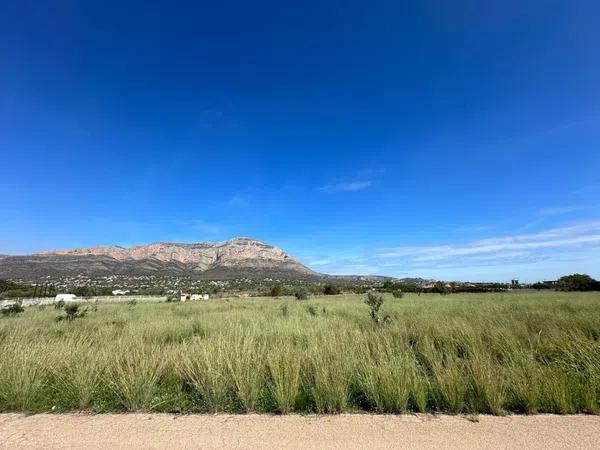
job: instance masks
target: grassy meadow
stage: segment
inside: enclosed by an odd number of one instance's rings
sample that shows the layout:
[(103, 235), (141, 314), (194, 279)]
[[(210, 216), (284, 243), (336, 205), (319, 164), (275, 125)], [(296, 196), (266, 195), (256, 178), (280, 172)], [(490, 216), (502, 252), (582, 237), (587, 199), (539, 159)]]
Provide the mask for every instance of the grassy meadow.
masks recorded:
[(102, 304), (81, 319), (56, 321), (63, 312), (50, 307), (35, 307), (15, 316), (0, 318), (0, 411), (23, 411), (28, 412), (86, 410), (94, 412), (123, 411), (200, 412), (331, 413), (357, 411), (384, 413), (425, 412), (468, 413), (600, 413), (600, 293), (516, 292), (491, 294), (407, 295), (399, 299), (387, 295), (380, 312), (390, 318), (379, 325), (372, 324), (364, 294), (299, 299), (271, 298), (217, 300), (177, 303)]

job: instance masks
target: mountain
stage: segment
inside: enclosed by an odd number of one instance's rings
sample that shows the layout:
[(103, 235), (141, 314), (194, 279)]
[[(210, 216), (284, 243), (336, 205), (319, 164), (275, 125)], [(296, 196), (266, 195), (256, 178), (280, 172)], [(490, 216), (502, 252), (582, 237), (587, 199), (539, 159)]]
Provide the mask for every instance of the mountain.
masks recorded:
[(31, 255), (9, 256), (0, 256), (0, 278), (33, 280), (46, 276), (54, 277), (83, 275), (91, 277), (114, 275), (131, 275), (183, 276), (209, 280), (221, 280), (245, 278), (262, 279), (316, 280), (325, 276), (308, 268), (279, 248), (251, 238), (240, 237), (218, 243), (204, 242), (188, 244), (180, 243), (156, 243), (128, 248), (116, 246), (47, 251)]

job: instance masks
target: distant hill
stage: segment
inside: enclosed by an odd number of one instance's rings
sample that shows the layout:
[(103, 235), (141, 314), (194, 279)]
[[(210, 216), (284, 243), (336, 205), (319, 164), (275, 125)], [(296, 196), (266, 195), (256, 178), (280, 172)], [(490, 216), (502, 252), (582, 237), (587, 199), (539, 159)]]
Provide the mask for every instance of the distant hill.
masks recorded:
[(162, 242), (128, 248), (116, 246), (84, 248), (49, 251), (30, 255), (8, 256), (0, 256), (0, 278), (35, 280), (45, 276), (58, 277), (82, 275), (92, 277), (115, 275), (141, 276), (142, 275), (177, 276), (208, 280), (227, 280), (244, 278), (253, 279), (266, 279), (320, 281), (334, 279), (342, 283), (350, 281), (383, 279), (383, 277), (366, 277), (352, 276), (334, 277), (316, 272), (305, 266), (278, 247), (251, 238), (240, 237), (218, 243), (204, 242), (188, 244)]
[(185, 276), (202, 279), (228, 279), (241, 277), (262, 278), (276, 275), (288, 279), (318, 278), (319, 274), (311, 270), (277, 247), (260, 241), (248, 238), (235, 238), (227, 241), (216, 243), (205, 242), (189, 244), (177, 243), (157, 243), (129, 248), (115, 246), (84, 248), (48, 251), (31, 255), (13, 256), (4, 256), (0, 258), (0, 278), (11, 278), (34, 279), (45, 276), (72, 276), (81, 274), (92, 277), (118, 274), (135, 276), (144, 275), (175, 276)]

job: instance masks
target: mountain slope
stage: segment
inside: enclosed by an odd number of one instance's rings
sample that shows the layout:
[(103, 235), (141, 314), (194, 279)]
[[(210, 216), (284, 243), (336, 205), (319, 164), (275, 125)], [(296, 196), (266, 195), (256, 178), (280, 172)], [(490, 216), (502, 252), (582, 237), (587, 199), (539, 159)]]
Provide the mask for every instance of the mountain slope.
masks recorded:
[(175, 276), (185, 276), (202, 279), (221, 280), (240, 278), (314, 279), (322, 276), (306, 267), (279, 248), (263, 242), (248, 238), (235, 238), (227, 241), (216, 243), (205, 242), (189, 244), (175, 243), (157, 243), (129, 248), (114, 246), (49, 251), (31, 255), (0, 257), (0, 278), (19, 278), (32, 280), (45, 276), (75, 276), (80, 274), (92, 277), (118, 274), (135, 276), (144, 275)]

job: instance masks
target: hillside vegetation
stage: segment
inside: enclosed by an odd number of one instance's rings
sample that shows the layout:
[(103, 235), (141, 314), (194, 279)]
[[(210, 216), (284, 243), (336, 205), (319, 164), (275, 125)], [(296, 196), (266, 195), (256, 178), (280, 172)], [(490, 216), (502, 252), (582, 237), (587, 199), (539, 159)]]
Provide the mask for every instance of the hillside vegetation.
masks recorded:
[(102, 305), (74, 315), (52, 307), (28, 309), (22, 313), (0, 318), (0, 411), (40, 412), (50, 410), (212, 412), (308, 412), (331, 413), (361, 410), (378, 412), (439, 411), (453, 413), (600, 413), (600, 293), (524, 292), (436, 295), (405, 294), (401, 299), (388, 294), (377, 312), (378, 321), (373, 320), (364, 295), (332, 296), (297, 300), (293, 297), (150, 304), (139, 303)]

